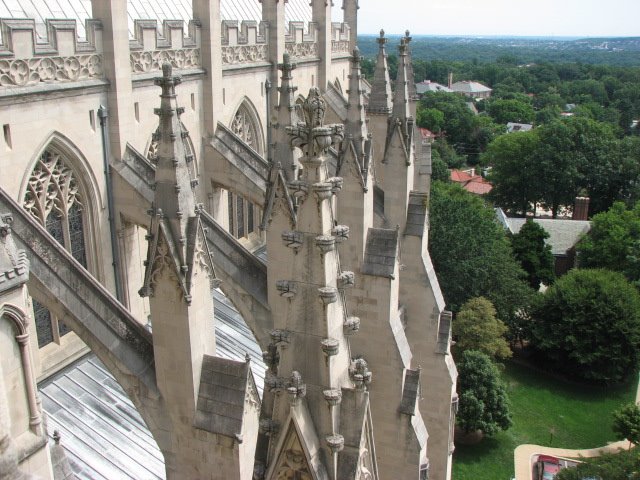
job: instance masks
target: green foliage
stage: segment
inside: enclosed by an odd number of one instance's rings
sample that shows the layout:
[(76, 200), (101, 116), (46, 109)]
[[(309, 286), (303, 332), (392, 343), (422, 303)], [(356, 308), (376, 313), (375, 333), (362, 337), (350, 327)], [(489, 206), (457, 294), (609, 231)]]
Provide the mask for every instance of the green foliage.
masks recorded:
[(456, 341), (454, 349), (456, 353), (471, 350), (479, 351), (495, 359), (501, 360), (511, 357), (512, 353), (505, 338), (508, 329), (505, 324), (496, 318), (496, 311), (492, 303), (484, 297), (475, 297), (464, 303), (453, 321), (453, 335)]
[(426, 128), (435, 133), (441, 132), (444, 126), (445, 121), (445, 117), (443, 112), (437, 109), (433, 108), (427, 108), (421, 109), (417, 112), (417, 124), (421, 127)]
[(562, 277), (534, 302), (531, 312), (531, 343), (544, 361), (553, 369), (586, 381), (609, 383), (620, 382), (636, 371), (640, 347), (640, 296), (635, 288), (620, 273), (599, 269), (575, 269)]
[(456, 423), (464, 432), (468, 433), (480, 430), (488, 435), (493, 435), (500, 430), (507, 430), (512, 424), (509, 409), (509, 404), (505, 388), (501, 380), (499, 371), (486, 354), (477, 351), (470, 350), (463, 352), (458, 365), (458, 379), (457, 388), (459, 395), (459, 402)]
[(448, 168), (458, 168), (462, 167), (465, 163), (465, 158), (457, 153), (448, 143), (445, 139), (439, 138), (433, 143), (432, 148), (432, 155), (438, 155)]
[(549, 234), (537, 223), (530, 219), (528, 219), (521, 228), (520, 231), (512, 236), (511, 241), (513, 252), (516, 259), (527, 273), (529, 285), (537, 291), (542, 283), (549, 286), (555, 278), (554, 265), (554, 258), (551, 250), (551, 246), (545, 243), (545, 239), (549, 238)]
[(640, 409), (636, 403), (628, 403), (613, 413), (613, 424), (612, 429), (616, 435), (618, 440), (629, 440), (632, 444), (637, 445), (640, 443)]
[(523, 216), (533, 209), (536, 203), (542, 199), (543, 180), (534, 154), (539, 147), (540, 137), (533, 131), (528, 132), (517, 132), (496, 138), (488, 147), (482, 159), (483, 164), (488, 164), (493, 166), (488, 179), (493, 183), (494, 187), (490, 193), (490, 199), (510, 213)]
[(632, 209), (627, 209), (623, 203), (617, 201), (608, 211), (595, 215), (592, 220), (591, 230), (580, 242), (577, 246), (580, 262), (580, 266), (592, 268), (603, 268), (621, 272), (631, 281), (638, 285), (640, 281), (640, 202)]
[(640, 452), (637, 448), (627, 451), (621, 450), (616, 453), (605, 453), (598, 457), (584, 459), (584, 463), (579, 464), (576, 468), (563, 469), (556, 475), (555, 480), (581, 480), (592, 479), (613, 480), (640, 480)]
[(534, 111), (530, 103), (521, 100), (513, 99), (498, 99), (492, 101), (489, 103), (488, 112), (496, 123), (505, 124), (509, 122), (524, 123), (532, 123), (534, 119)]
[(527, 305), (532, 292), (523, 280), (524, 274), (512, 255), (510, 245), (504, 230), (496, 221), (493, 209), (486, 205), (482, 199), (467, 192), (457, 185), (434, 182), (432, 188), (430, 211), (430, 237), (429, 248), (445, 299), (450, 309), (456, 313), (469, 298), (483, 296), (492, 302), (496, 309), (499, 319), (509, 324), (517, 312)]
[(597, 213), (607, 209), (617, 200), (632, 201), (638, 199), (640, 180), (640, 142), (631, 137), (620, 140), (616, 138), (614, 128), (609, 124), (596, 121), (589, 118), (576, 116), (568, 119), (552, 120), (532, 131), (516, 133), (498, 137), (490, 144), (482, 158), (483, 163), (495, 166), (490, 178), (494, 184), (492, 196), (496, 203), (512, 213), (524, 215), (539, 201), (557, 215), (561, 208), (572, 205), (579, 192), (586, 190), (591, 198), (590, 213)]
[(432, 173), (431, 175), (432, 181), (437, 181), (448, 182), (450, 179), (450, 172), (446, 163), (445, 163), (437, 150), (432, 150)]
[[(606, 445), (616, 439), (607, 418), (611, 418), (612, 412), (624, 404), (634, 400), (637, 387), (637, 378), (625, 385), (604, 387), (576, 384), (508, 361), (501, 373), (509, 398), (513, 425), (508, 431), (502, 431), (474, 446), (457, 445), (454, 453), (453, 476), (454, 480), (505, 480), (512, 478), (514, 470), (514, 450), (518, 445), (526, 444), (583, 449)], [(550, 431), (555, 432), (551, 438)]]

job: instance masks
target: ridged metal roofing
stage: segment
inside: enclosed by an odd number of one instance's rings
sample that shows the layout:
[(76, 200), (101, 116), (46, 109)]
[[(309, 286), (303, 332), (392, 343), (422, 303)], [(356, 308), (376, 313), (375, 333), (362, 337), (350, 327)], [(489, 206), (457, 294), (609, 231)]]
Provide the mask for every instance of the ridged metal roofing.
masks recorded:
[[(35, 18), (38, 36), (42, 39), (46, 38), (45, 19), (77, 19), (78, 34), (81, 38), (85, 37), (84, 21), (92, 16), (91, 0), (0, 0), (0, 18)], [(155, 19), (160, 23), (164, 20), (182, 20), (187, 23), (192, 19), (192, 0), (128, 0), (129, 36), (133, 38), (134, 30), (134, 19)], [(248, 20), (261, 21), (261, 5), (258, 0), (221, 0), (221, 16), (223, 20)], [(285, 14), (286, 22), (297, 21), (310, 22), (312, 17), (308, 0), (290, 0), (285, 6)]]
[[(48, 434), (51, 438), (55, 429), (62, 434), (61, 443), (65, 450), (73, 471), (78, 479), (103, 480), (125, 479), (138, 480), (165, 479), (164, 459), (155, 441), (134, 406), (114, 378), (94, 355), (90, 355), (47, 381), (39, 390), (47, 417)], [(263, 388), (265, 367), (262, 361), (261, 352), (249, 328), (227, 298), (216, 290), (214, 294), (216, 324), (217, 356), (243, 361), (248, 352), (256, 384), (261, 394)]]

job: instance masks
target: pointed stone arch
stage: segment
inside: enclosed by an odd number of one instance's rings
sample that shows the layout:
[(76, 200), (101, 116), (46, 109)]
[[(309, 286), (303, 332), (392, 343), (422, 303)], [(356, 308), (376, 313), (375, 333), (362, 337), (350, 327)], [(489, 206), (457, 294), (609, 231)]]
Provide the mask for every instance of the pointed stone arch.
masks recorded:
[(338, 92), (344, 95), (344, 93), (340, 80), (336, 77), (335, 82), (334, 80), (334, 85)]
[[(36, 384), (31, 359), (28, 324), (28, 316), (22, 309), (9, 303), (0, 305), (0, 322), (7, 320), (13, 327), (15, 333), (14, 337), (20, 353), (20, 365), (22, 372), (22, 380), (26, 395), (29, 419), (29, 429), (37, 435), (43, 435), (42, 424), (42, 417), (38, 405)], [(4, 374), (0, 369), (0, 375)]]
[(280, 440), (273, 463), (266, 477), (269, 480), (285, 480), (289, 479), (312, 480), (316, 480), (312, 467), (310, 466), (309, 453), (306, 449), (297, 425), (293, 418), (290, 418)]
[[(32, 160), (22, 183), (21, 194), (21, 202), (24, 209), (28, 212), (85, 268), (96, 278), (103, 279), (103, 264), (98, 239), (99, 211), (103, 208), (102, 198), (94, 175), (84, 155), (67, 137), (57, 132), (53, 132), (40, 148)], [(60, 343), (60, 338), (70, 332), (69, 328), (52, 315), (47, 307), (45, 298), (34, 298), (33, 302), (34, 316), (38, 342), (41, 347), (50, 343)]]
[[(82, 237), (84, 241), (86, 260), (83, 265), (98, 279), (104, 279), (99, 248), (98, 215), (105, 207), (97, 179), (84, 154), (69, 138), (58, 132), (52, 132), (33, 157), (23, 179), (21, 189), (21, 197), (22, 206), (46, 227), (47, 218), (52, 211), (65, 215), (76, 206), (70, 214), (78, 216), (82, 222)], [(70, 232), (62, 231), (63, 246), (69, 251), (71, 246)]]
[(264, 155), (265, 148), (264, 143), (264, 131), (257, 110), (249, 98), (244, 97), (240, 103), (230, 121), (229, 126), (232, 132), (242, 139), (248, 145), (255, 151), (261, 155)]

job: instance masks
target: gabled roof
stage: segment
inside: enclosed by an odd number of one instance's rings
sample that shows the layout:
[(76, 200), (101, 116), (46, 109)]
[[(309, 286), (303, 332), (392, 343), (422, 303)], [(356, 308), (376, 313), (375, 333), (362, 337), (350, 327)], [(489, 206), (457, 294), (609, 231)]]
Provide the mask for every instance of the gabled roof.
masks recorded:
[(454, 91), (448, 87), (435, 82), (429, 80), (425, 80), (416, 84), (416, 90), (418, 94), (422, 94), (430, 92), (442, 92), (451, 93)]
[[(553, 255), (564, 255), (577, 244), (580, 239), (590, 231), (592, 222), (575, 220), (534, 218), (533, 221), (540, 225), (549, 233), (549, 237), (545, 242), (551, 246)], [(527, 219), (523, 218), (512, 218), (506, 217), (506, 221), (509, 231), (514, 234), (520, 231)]]
[(480, 175), (472, 174), (466, 171), (451, 169), (450, 176), (451, 181), (459, 184), (467, 191), (474, 194), (481, 195), (489, 193), (493, 188), (492, 184), (485, 179)]
[(452, 84), (451, 88), (454, 92), (465, 93), (483, 93), (492, 91), (492, 89), (478, 82), (472, 81), (460, 81)]

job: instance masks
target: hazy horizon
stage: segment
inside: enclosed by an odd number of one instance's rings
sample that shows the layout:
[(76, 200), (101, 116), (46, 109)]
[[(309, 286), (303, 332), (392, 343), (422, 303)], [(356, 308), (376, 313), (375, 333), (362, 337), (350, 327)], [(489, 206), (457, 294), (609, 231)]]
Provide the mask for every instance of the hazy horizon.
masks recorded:
[[(386, 0), (360, 0), (359, 21), (358, 29), (360, 34), (377, 34), (382, 27), (388, 34), (401, 34), (408, 28), (413, 35), (446, 36), (523, 37), (569, 37), (573, 38), (614, 37), (640, 37), (640, 0), (611, 0), (606, 3), (594, 0), (537, 0), (528, 4), (518, 3), (508, 0), (449, 0), (437, 2), (425, 0), (395, 0), (392, 4)], [(341, 11), (339, 1), (334, 9)]]

